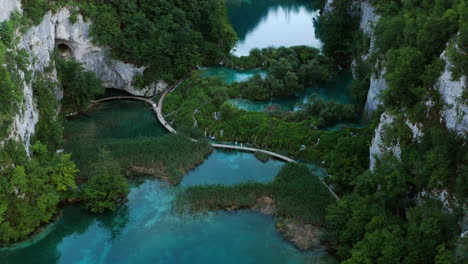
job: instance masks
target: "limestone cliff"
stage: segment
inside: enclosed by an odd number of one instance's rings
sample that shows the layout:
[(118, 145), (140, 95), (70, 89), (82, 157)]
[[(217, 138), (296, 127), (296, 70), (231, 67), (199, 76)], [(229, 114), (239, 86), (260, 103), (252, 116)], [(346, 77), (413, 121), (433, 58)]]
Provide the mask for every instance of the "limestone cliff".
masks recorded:
[(78, 15), (76, 23), (69, 22), (70, 12), (68, 8), (63, 8), (56, 13), (48, 12), (45, 16), (41, 24), (30, 29), (26, 35), (23, 42), (32, 45), (29, 51), (41, 61), (47, 61), (51, 51), (60, 44), (65, 45), (71, 50), (71, 56), (83, 63), (87, 69), (95, 72), (99, 79), (101, 79), (106, 87), (124, 90), (132, 94), (142, 96), (152, 96), (156, 94), (157, 90), (163, 90), (167, 85), (163, 82), (159, 82), (147, 87), (140, 89), (133, 87), (132, 82), (133, 78), (136, 73), (143, 73), (144, 68), (135, 66), (111, 59), (107, 55), (107, 49), (95, 46), (89, 34), (90, 26), (90, 22), (86, 22), (81, 15)]
[[(15, 50), (24, 49), (29, 56), (30, 64), (27, 69), (32, 72), (33, 77), (38, 74), (45, 74), (52, 80), (58, 80), (55, 70), (46, 74), (45, 70), (51, 63), (52, 53), (57, 46), (61, 44), (69, 48), (73, 57), (84, 64), (87, 69), (95, 72), (99, 79), (101, 79), (106, 87), (124, 90), (132, 94), (142, 96), (154, 96), (158, 90), (163, 90), (167, 85), (162, 81), (141, 89), (133, 88), (132, 81), (135, 74), (144, 72), (144, 68), (135, 66), (111, 59), (107, 55), (107, 49), (94, 45), (89, 34), (91, 23), (86, 21), (79, 14), (75, 23), (69, 22), (70, 12), (69, 8), (63, 8), (56, 13), (48, 12), (39, 25), (31, 27), (23, 34), (17, 32), (20, 40)], [(18, 69), (18, 74), (22, 77), (23, 101), (13, 122), (10, 138), (22, 141), (29, 153), (30, 140), (35, 130), (35, 126), (39, 120), (39, 116), (33, 93), (32, 84), (24, 79), (25, 73)], [(21, 2), (17, 0), (1, 0), (0, 22), (8, 20), (15, 10), (21, 13)], [(59, 101), (62, 96), (62, 92), (58, 88), (56, 94)]]
[(462, 97), (463, 92), (467, 90), (467, 76), (463, 76), (458, 80), (453, 80), (450, 70), (451, 64), (446, 55), (446, 50), (441, 54), (441, 58), (446, 62), (446, 66), (436, 85), (436, 87), (439, 92), (444, 105), (441, 113), (442, 121), (449, 130), (457, 131), (457, 133), (466, 135), (468, 131), (468, 108), (467, 104), (463, 102)]
[(2, 0), (0, 3), (0, 23), (9, 19), (11, 14), (14, 10), (21, 10), (21, 1), (19, 0)]
[[(370, 84), (369, 88), (366, 102), (365, 107), (365, 112), (368, 118), (375, 112), (377, 108), (381, 103), (380, 95), (388, 86), (384, 77), (386, 72), (385, 68), (382, 62), (377, 64), (373, 66), (373, 72), (371, 73)], [(363, 33), (369, 38), (369, 49), (367, 53), (361, 56), (362, 61), (367, 61), (375, 50), (375, 42), (374, 27), (379, 22), (380, 16), (376, 12), (375, 8), (370, 4), (366, 1), (361, 1), (360, 6), (360, 13), (361, 17), (360, 22), (360, 28)], [(352, 63), (355, 65), (355, 62)]]
[[(453, 130), (460, 134), (466, 134), (468, 131), (468, 107), (462, 100), (462, 93), (467, 87), (467, 81), (466, 76), (462, 76), (459, 80), (452, 80), (450, 69), (451, 65), (446, 56), (445, 50), (440, 57), (447, 63), (444, 71), (436, 83), (435, 88), (440, 94), (441, 100), (443, 104), (441, 115), (441, 121), (449, 130)], [(388, 86), (385, 77), (386, 71), (384, 63), (378, 60), (372, 67), (373, 71), (371, 75), (367, 99), (365, 106), (365, 112), (368, 117), (372, 116), (378, 106), (382, 103), (380, 95)], [(360, 28), (363, 33), (369, 37), (370, 41), (369, 49), (367, 53), (361, 56), (362, 61), (368, 60), (373, 52), (376, 52), (375, 47), (375, 43), (374, 28), (380, 18), (375, 8), (366, 1), (360, 1)], [(381, 156), (386, 152), (391, 152), (399, 158), (400, 153), (399, 146), (384, 146), (382, 140), (385, 126), (393, 122), (393, 116), (387, 113), (381, 115), (379, 127), (376, 130), (370, 151), (370, 168), (374, 168), (376, 158)], [(408, 121), (407, 124), (413, 131), (413, 136), (422, 136), (421, 128), (411, 125)], [(333, 0), (328, 0), (325, 6), (325, 13), (331, 12)]]
[[(391, 154), (400, 159), (401, 155), (401, 149), (399, 141), (394, 145), (385, 145), (384, 140), (385, 133), (387, 128), (392, 125), (396, 118), (392, 114), (385, 112), (381, 115), (379, 124), (377, 128), (369, 151), (370, 155), (370, 171), (374, 170), (377, 160), (382, 157), (386, 153), (393, 153)], [(422, 128), (422, 124), (418, 123), (416, 124), (412, 123), (407, 119), (404, 124), (411, 130), (412, 136), (412, 141), (419, 141), (423, 135)]]

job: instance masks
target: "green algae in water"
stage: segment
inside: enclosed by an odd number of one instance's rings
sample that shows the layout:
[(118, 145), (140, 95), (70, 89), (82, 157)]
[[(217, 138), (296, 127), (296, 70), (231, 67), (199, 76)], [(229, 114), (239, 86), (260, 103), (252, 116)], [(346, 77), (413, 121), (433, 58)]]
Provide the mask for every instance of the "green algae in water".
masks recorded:
[(243, 110), (250, 111), (265, 111), (268, 107), (273, 106), (277, 106), (281, 109), (285, 111), (293, 111), (299, 109), (295, 107), (297, 102), (297, 98), (275, 98), (268, 101), (255, 101), (244, 99), (230, 99), (229, 102), (238, 108)]
[[(211, 158), (208, 158), (199, 170), (194, 170), (186, 182), (177, 187), (153, 179), (133, 180), (127, 203), (113, 212), (100, 215), (92, 215), (75, 206), (65, 208), (62, 217), (54, 224), (54, 228), (40, 240), (33, 241), (24, 247), (11, 248), (0, 251), (0, 263), (18, 264), (29, 263), (41, 264), (66, 263), (98, 264), (103, 263), (296, 263), (337, 263), (334, 259), (324, 251), (301, 252), (291, 244), (284, 241), (275, 228), (275, 218), (248, 211), (228, 212), (215, 212), (198, 215), (184, 215), (176, 213), (171, 207), (177, 193), (185, 189), (185, 185), (211, 183), (215, 182), (229, 184), (231, 175), (238, 176), (239, 182), (255, 179), (261, 181), (271, 181), (282, 162), (276, 161), (263, 164), (255, 158), (253, 154), (224, 151), (216, 151)], [(102, 137), (109, 136), (108, 131), (99, 129), (97, 135)], [(93, 119), (98, 112), (90, 113), (89, 118)], [(123, 123), (133, 125), (123, 119)]]
[(88, 214), (76, 207), (65, 208), (63, 217), (57, 222), (54, 231), (38, 242), (26, 248), (0, 251), (0, 263), (33, 263), (37, 264), (72, 263), (98, 264), (103, 263), (335, 263), (331, 257), (322, 251), (301, 252), (283, 240), (275, 228), (275, 218), (248, 211), (230, 212), (219, 212), (193, 216), (175, 214), (170, 206), (175, 195), (181, 188), (174, 188), (164, 183), (149, 179), (131, 190), (128, 203), (112, 213), (97, 216)]
[[(353, 78), (351, 72), (347, 70), (341, 70), (333, 79), (326, 83), (313, 86), (306, 89), (295, 97), (283, 98), (274, 98), (264, 101), (255, 101), (243, 99), (233, 99), (229, 100), (232, 104), (241, 109), (248, 111), (263, 111), (271, 105), (275, 105), (285, 111), (296, 111), (301, 109), (297, 106), (301, 103), (307, 103), (312, 95), (317, 93), (318, 97), (328, 101), (331, 100), (344, 104), (353, 104), (357, 102), (352, 98), (350, 90)], [(206, 71), (211, 73), (210, 76), (215, 76), (214, 73), (221, 72), (229, 77), (221, 77), (224, 79), (235, 79), (239, 71), (227, 68), (217, 67), (215, 71), (208, 67)]]
[(234, 82), (240, 82), (245, 81), (257, 74), (264, 76), (266, 76), (265, 72), (259, 69), (243, 70), (236, 70), (224, 67), (219, 66), (210, 67), (202, 68), (200, 71), (203, 77), (219, 77), (226, 83), (230, 84)]
[(88, 128), (87, 134), (96, 138), (121, 138), (148, 137), (158, 137), (168, 133), (157, 121), (155, 114), (150, 107), (138, 101), (124, 101), (114, 101), (104, 102), (96, 105), (92, 111), (75, 118), (71, 121), (65, 123), (66, 134), (71, 135), (82, 133), (82, 128)]
[(350, 91), (353, 78), (351, 71), (347, 70), (340, 70), (336, 76), (329, 81), (323, 84), (319, 84), (308, 88), (303, 92), (298, 95), (298, 101), (300, 102), (307, 103), (311, 95), (315, 93), (321, 98), (328, 101), (332, 100), (339, 103), (346, 104), (352, 104), (356, 103), (356, 102), (351, 95), (351, 91)]

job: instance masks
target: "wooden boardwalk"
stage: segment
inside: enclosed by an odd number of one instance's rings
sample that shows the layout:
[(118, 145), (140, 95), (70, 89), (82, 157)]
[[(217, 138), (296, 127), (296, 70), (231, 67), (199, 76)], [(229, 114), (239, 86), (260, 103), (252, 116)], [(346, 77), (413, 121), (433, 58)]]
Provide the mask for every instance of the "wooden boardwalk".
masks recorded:
[[(153, 110), (156, 114), (159, 122), (171, 133), (176, 134), (177, 132), (165, 119), (162, 113), (162, 109), (164, 100), (167, 95), (171, 89), (166, 89), (161, 96), (157, 104), (148, 98), (135, 96), (119, 96), (109, 97), (93, 101), (93, 103), (97, 103), (114, 100), (137, 100), (145, 102), (151, 105)], [(265, 150), (254, 148), (233, 145), (229, 145), (213, 143), (211, 144), (214, 148), (227, 149), (232, 149), (251, 152), (261, 152), (287, 162), (296, 162), (296, 161), (286, 156), (273, 152)], [(320, 178), (319, 178), (323, 184), (327, 187), (331, 194), (338, 200), (339, 198), (327, 184)]]

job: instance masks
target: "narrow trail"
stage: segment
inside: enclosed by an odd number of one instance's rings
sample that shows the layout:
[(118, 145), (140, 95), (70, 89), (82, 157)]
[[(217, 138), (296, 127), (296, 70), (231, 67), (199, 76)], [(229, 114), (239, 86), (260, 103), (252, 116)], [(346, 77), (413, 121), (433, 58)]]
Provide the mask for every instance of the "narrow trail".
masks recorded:
[[(177, 132), (165, 119), (162, 113), (162, 109), (164, 100), (167, 95), (172, 89), (169, 88), (164, 91), (159, 100), (157, 104), (148, 98), (135, 96), (117, 96), (109, 97), (93, 101), (91, 103), (95, 104), (107, 101), (116, 100), (137, 100), (145, 102), (151, 105), (153, 110), (156, 114), (159, 122), (170, 132), (177, 135)], [(234, 149), (243, 151), (254, 152), (260, 152), (274, 157), (289, 163), (293, 162), (293, 163), (297, 162), (295, 160), (283, 155), (273, 152), (265, 150), (254, 148), (233, 145), (229, 145), (213, 143), (211, 144), (214, 148), (225, 149)], [(339, 200), (339, 198), (334, 192), (323, 180), (324, 179), (319, 178), (324, 185), (337, 200)]]

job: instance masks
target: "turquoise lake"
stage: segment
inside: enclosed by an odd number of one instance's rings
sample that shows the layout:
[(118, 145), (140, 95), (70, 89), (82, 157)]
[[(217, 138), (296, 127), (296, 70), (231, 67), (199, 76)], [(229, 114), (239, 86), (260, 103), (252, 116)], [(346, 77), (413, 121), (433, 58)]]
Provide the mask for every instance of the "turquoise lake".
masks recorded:
[[(276, 219), (272, 217), (249, 211), (226, 212), (222, 211), (196, 215), (186, 215), (175, 212), (171, 206), (176, 194), (188, 186), (210, 184), (223, 184), (228, 185), (252, 181), (267, 182), (272, 181), (284, 163), (275, 159), (262, 164), (253, 154), (234, 151), (223, 151), (217, 150), (207, 157), (205, 162), (187, 174), (180, 185), (175, 187), (155, 179), (143, 178), (132, 180), (128, 201), (114, 212), (101, 215), (91, 215), (77, 206), (69, 206), (64, 208), (62, 216), (34, 239), (16, 245), (10, 248), (0, 249), (0, 264), (22, 264), (26, 263), (43, 264), (62, 263), (66, 264), (137, 263), (304, 263), (337, 263), (332, 256), (322, 250), (304, 252), (297, 250), (291, 243), (284, 241), (275, 228)], [(109, 137), (112, 130), (122, 139), (134, 136), (158, 137), (165, 134), (148, 107), (139, 102), (124, 101), (120, 102), (108, 102), (87, 115), (68, 122), (81, 124), (83, 130), (92, 127), (100, 132), (95, 134), (100, 137)], [(140, 122), (133, 118), (141, 115)], [(74, 128), (68, 124), (67, 128)]]
[(318, 48), (322, 48), (322, 43), (315, 35), (314, 19), (319, 16), (319, 11), (317, 7), (319, 1), (295, 0), (226, 0), (228, 16), (239, 38), (239, 41), (233, 52), (235, 55), (242, 56), (248, 55), (251, 49), (256, 48), (263, 48), (270, 47), (306, 45)]
[[(275, 159), (262, 163), (253, 154), (234, 151), (222, 151), (216, 150), (199, 166), (187, 174), (179, 186), (174, 187), (155, 179), (143, 178), (132, 180), (128, 201), (114, 212), (101, 215), (91, 215), (77, 206), (69, 206), (63, 209), (62, 216), (33, 239), (5, 249), (0, 249), (0, 264), (51, 264), (152, 263), (284, 263), (299, 264), (308, 263), (321, 264), (338, 263), (333, 257), (323, 250), (300, 251), (282, 238), (275, 228), (276, 218), (249, 211), (226, 212), (222, 211), (198, 215), (183, 215), (173, 211), (172, 203), (177, 193), (190, 186), (212, 184), (230, 185), (250, 181), (267, 182), (272, 181), (284, 163)], [(246, 56), (251, 49), (272, 46), (283, 46), (306, 45), (320, 48), (322, 44), (315, 36), (314, 21), (319, 15), (316, 5), (319, 1), (269, 0), (226, 0), (229, 18), (240, 39), (234, 54)], [(68, 122), (69, 129), (83, 129), (100, 127), (95, 135), (104, 138), (157, 137), (167, 133), (158, 123), (151, 109), (140, 102), (108, 102), (84, 116)], [(323, 86), (312, 87), (296, 97), (265, 102), (233, 102), (243, 109), (261, 111), (271, 104), (277, 104), (286, 110), (294, 110), (296, 103), (305, 101), (313, 91), (322, 97), (345, 101), (349, 100), (347, 83), (351, 80), (350, 73), (344, 72), (337, 80)], [(245, 80), (260, 71), (236, 71), (217, 67), (205, 69), (207, 75), (224, 76), (226, 83)]]
[(244, 70), (236, 70), (224, 67), (218, 66), (213, 67), (209, 67), (201, 68), (200, 71), (201, 75), (205, 77), (219, 77), (225, 82), (229, 84), (235, 82), (241, 82), (247, 80), (256, 74), (259, 74), (266, 77), (266, 73), (261, 71), (260, 69)]
[[(308, 87), (302, 92), (293, 97), (287, 98), (276, 98), (266, 101), (254, 101), (242, 99), (233, 99), (229, 101), (240, 109), (251, 111), (264, 111), (268, 106), (275, 105), (286, 111), (294, 111), (300, 109), (299, 104), (308, 102), (310, 97), (314, 94), (323, 99), (328, 101), (333, 100), (340, 103), (347, 104), (351, 104), (355, 103), (354, 99), (352, 98), (350, 90), (353, 78), (352, 73), (347, 70), (341, 70), (333, 79), (323, 84), (318, 84), (312, 87)], [(266, 74), (258, 69), (254, 70), (236, 70), (218, 66), (200, 69), (202, 76), (209, 77), (217, 76), (224, 80), (227, 83), (238, 82), (246, 80), (257, 74)]]

